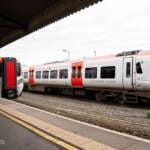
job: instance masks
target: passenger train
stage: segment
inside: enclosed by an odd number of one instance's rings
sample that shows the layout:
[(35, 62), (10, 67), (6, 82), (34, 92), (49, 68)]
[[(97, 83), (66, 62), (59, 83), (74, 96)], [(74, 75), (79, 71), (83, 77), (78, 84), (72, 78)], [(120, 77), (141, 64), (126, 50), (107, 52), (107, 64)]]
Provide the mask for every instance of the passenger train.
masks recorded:
[(0, 57), (0, 97), (7, 98), (16, 98), (20, 96), (21, 96), (23, 89), (23, 78), (21, 72), (21, 66), (17, 59), (12, 57)]
[(95, 96), (96, 100), (101, 101), (107, 100), (109, 99), (117, 101), (122, 104), (127, 103), (125, 102), (132, 103), (137, 103), (140, 101), (146, 102), (150, 102), (150, 51), (135, 50), (137, 51), (132, 51), (124, 52), (114, 55), (94, 57), (95, 58), (87, 58), (76, 60), (71, 60), (54, 62), (40, 65), (30, 66), (23, 67), (23, 73), (25, 88), (31, 91), (54, 92), (71, 95)]

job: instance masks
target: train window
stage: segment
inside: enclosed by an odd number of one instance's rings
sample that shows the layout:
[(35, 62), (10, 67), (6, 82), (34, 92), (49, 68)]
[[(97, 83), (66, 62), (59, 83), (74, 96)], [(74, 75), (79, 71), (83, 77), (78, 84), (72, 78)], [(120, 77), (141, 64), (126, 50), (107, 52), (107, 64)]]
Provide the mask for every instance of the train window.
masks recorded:
[(63, 69), (59, 71), (59, 77), (60, 79), (64, 78), (68, 78), (68, 69)]
[(126, 77), (130, 77), (131, 68), (131, 64), (132, 63), (128, 62), (126, 64)]
[(28, 77), (28, 72), (24, 72), (24, 79), (27, 79)]
[(33, 78), (34, 76), (33, 70), (32, 69), (29, 73), (30, 78)]
[(97, 78), (97, 67), (93, 67), (91, 68), (85, 68), (85, 78)]
[(142, 74), (143, 73), (142, 70), (141, 64), (142, 63), (138, 62), (136, 64), (136, 71), (138, 74)]
[(75, 78), (76, 76), (76, 67), (72, 67), (72, 78)]
[(82, 77), (81, 76), (81, 66), (79, 66), (78, 69), (78, 78)]
[(16, 72), (17, 76), (20, 76), (21, 74), (21, 67), (20, 63), (16, 63)]
[(115, 78), (115, 66), (108, 66), (106, 67), (101, 67), (101, 78)]
[(42, 78), (44, 79), (48, 79), (49, 77), (49, 71), (45, 71), (47, 70), (43, 71)]
[(2, 77), (3, 71), (3, 66), (1, 62), (0, 63), (0, 77)]
[(36, 71), (36, 79), (40, 79), (41, 77), (41, 71)]
[(57, 70), (51, 70), (50, 75), (51, 80), (52, 79), (56, 79), (57, 77)]

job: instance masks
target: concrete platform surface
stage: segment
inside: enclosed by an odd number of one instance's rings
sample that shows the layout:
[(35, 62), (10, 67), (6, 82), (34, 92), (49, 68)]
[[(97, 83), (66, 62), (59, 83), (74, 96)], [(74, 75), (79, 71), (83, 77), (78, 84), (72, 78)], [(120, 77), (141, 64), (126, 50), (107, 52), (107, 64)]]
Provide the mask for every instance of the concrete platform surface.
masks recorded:
[(1, 115), (0, 116), (0, 150), (49, 150), (47, 149), (54, 150), (63, 150), (63, 148), (59, 147), (59, 146), (52, 143), (48, 141), (43, 139), (43, 138), (38, 136), (27, 129), (21, 126), (7, 118)]
[(145, 139), (143, 139), (114, 131), (103, 128), (89, 124), (75, 120), (55, 114), (51, 113), (35, 108), (31, 107), (18, 103), (4, 99), (0, 99), (0, 110), (5, 111), (5, 112), (14, 116), (34, 126), (35, 127), (40, 129), (56, 137), (65, 141), (82, 149), (93, 150), (119, 149), (122, 150), (149, 150), (150, 148), (150, 141)]

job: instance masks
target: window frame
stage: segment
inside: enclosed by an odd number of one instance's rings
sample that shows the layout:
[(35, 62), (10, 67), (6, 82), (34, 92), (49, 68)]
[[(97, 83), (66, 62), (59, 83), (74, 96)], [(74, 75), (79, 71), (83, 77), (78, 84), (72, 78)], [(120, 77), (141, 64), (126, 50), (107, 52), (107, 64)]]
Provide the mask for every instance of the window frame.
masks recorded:
[(3, 65), (1, 61), (0, 63), (0, 77), (4, 76), (3, 75)]
[(131, 76), (131, 62), (126, 62), (126, 78), (130, 78)]
[[(80, 78), (82, 77), (82, 68), (83, 67), (79, 66), (78, 67), (77, 77)], [(80, 69), (79, 70), (79, 68), (80, 68)]]
[[(49, 71), (47, 70), (43, 70), (42, 73), (42, 79), (49, 79)], [(45, 78), (44, 73), (48, 73), (48, 76), (46, 77)]]
[(72, 68), (72, 78), (75, 78), (76, 76), (76, 67), (74, 65)]
[(32, 70), (29, 71), (29, 76), (30, 78), (34, 78), (34, 71)]
[[(116, 77), (116, 66), (103, 66), (101, 67), (100, 68), (100, 78), (103, 79), (115, 79)], [(111, 77), (107, 75), (106, 77), (104, 74), (104, 70), (102, 69), (110, 68), (110, 67), (114, 69), (113, 72), (113, 76), (111, 76)], [(106, 75), (106, 72), (105, 73)], [(105, 77), (104, 78), (104, 76), (105, 76)]]
[[(68, 69), (60, 69), (59, 72), (59, 79), (67, 79), (68, 77), (68, 73)], [(64, 76), (64, 78), (62, 74), (61, 76), (61, 72), (65, 72), (66, 70), (66, 74), (67, 76)]]
[[(85, 79), (97, 79), (97, 72), (98, 68), (96, 67), (86, 67), (85, 70)], [(88, 70), (92, 70), (92, 69), (95, 71), (94, 74), (95, 72), (94, 76), (92, 75), (93, 71), (92, 72)], [(94, 70), (95, 68), (96, 70)], [(87, 72), (88, 71), (90, 72)], [(90, 77), (90, 75), (91, 75), (91, 76)]]
[[(58, 70), (51, 70), (50, 73), (50, 79), (57, 79), (58, 77)], [(56, 76), (53, 77), (51, 76), (53, 71), (54, 72), (56, 73)]]
[(16, 72), (17, 76), (21, 76), (21, 64), (20, 63), (16, 63)]
[[(143, 74), (143, 72), (142, 67), (140, 62), (136, 62), (136, 68), (136, 73), (139, 74)], [(138, 64), (139, 66), (138, 67), (140, 68), (137, 68), (137, 66)], [(137, 69), (141, 69), (139, 70), (137, 70)]]
[[(24, 79), (28, 79), (28, 75), (29, 75), (27, 71), (25, 72), (23, 72), (23, 77)], [(27, 76), (25, 76), (26, 73)]]
[[(35, 76), (36, 79), (41, 79), (42, 75), (42, 72), (40, 71), (36, 71)], [(36, 75), (39, 75), (38, 73), (40, 73), (40, 75), (39, 77)]]

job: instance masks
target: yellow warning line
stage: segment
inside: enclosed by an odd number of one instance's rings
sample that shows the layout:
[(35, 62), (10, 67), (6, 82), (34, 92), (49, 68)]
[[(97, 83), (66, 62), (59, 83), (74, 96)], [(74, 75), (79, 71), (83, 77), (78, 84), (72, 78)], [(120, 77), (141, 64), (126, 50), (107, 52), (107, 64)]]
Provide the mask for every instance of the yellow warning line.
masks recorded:
[(49, 135), (50, 134), (47, 134), (44, 132), (24, 122), (18, 119), (7, 113), (4, 113), (6, 112), (0, 110), (0, 114), (1, 114), (6, 117), (10, 119), (18, 124), (19, 124), (24, 127), (35, 133), (41, 137), (49, 141), (62, 147), (68, 150), (79, 150), (79, 149), (73, 146), (68, 144), (69, 143), (65, 143), (65, 142), (58, 139), (54, 137)]

